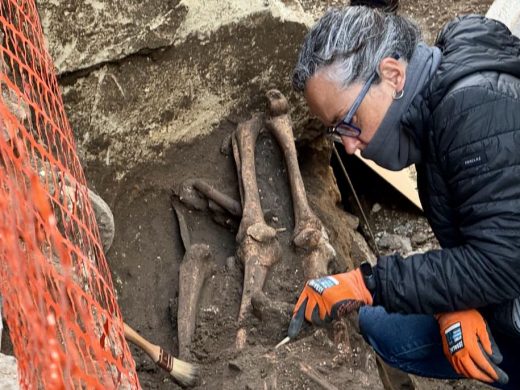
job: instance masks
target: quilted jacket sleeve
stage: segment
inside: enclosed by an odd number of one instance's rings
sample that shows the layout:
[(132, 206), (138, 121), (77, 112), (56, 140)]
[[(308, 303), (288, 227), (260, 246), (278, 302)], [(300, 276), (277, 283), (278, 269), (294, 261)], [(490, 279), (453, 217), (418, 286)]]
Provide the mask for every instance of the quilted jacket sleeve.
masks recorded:
[[(454, 225), (460, 238), (459, 245), (440, 250), (436, 250), (403, 258), (398, 255), (380, 257), (375, 269), (378, 286), (375, 303), (383, 305), (388, 311), (408, 313), (433, 313), (483, 307), (492, 304), (508, 301), (520, 296), (520, 100), (517, 93), (520, 89), (520, 82), (512, 77), (489, 72), (480, 76), (479, 82), (464, 84), (446, 97), (436, 111), (436, 127), (432, 143), (438, 158), (438, 169), (442, 174), (443, 185), (449, 192)], [(432, 209), (432, 219), (439, 218)]]

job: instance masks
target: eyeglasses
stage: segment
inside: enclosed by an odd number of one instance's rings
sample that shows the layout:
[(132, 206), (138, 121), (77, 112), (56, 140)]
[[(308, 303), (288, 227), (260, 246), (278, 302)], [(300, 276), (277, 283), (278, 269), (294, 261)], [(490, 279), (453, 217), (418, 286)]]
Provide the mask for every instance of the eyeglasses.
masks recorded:
[[(377, 76), (376, 70), (368, 79), (359, 93), (350, 109), (341, 121), (334, 126), (327, 128), (327, 134), (331, 136), (336, 139), (342, 136), (357, 138), (361, 135), (361, 129), (360, 129), (351, 123), (354, 116), (356, 112), (363, 100), (372, 84)], [(391, 57), (397, 60), (400, 58), (400, 54), (395, 54)], [(341, 142), (341, 138), (337, 140)]]
[(353, 104), (343, 119), (334, 126), (327, 128), (327, 134), (329, 135), (338, 137), (343, 136), (357, 138), (361, 133), (361, 129), (360, 129), (351, 123), (354, 116), (356, 112), (363, 100), (372, 84), (377, 77), (377, 73), (375, 71), (369, 78), (364, 85), (359, 94), (356, 98)]

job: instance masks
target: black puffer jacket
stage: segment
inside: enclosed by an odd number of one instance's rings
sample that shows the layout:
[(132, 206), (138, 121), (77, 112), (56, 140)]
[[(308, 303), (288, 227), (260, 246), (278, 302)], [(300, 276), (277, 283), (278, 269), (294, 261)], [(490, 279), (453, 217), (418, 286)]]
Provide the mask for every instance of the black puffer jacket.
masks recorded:
[(460, 17), (447, 24), (439, 36), (436, 44), (442, 51), (441, 64), (425, 90), (414, 100), (410, 109), (402, 119), (402, 125), (410, 129), (421, 140), (423, 163), (417, 167), (419, 191), (425, 213), (443, 249), (414, 255), (404, 259), (397, 255), (381, 257), (375, 269), (378, 286), (376, 301), (390, 311), (409, 313), (435, 313), (473, 308), (483, 308), (498, 303), (502, 308), (520, 295), (520, 40), (514, 37), (503, 24), (477, 15)]

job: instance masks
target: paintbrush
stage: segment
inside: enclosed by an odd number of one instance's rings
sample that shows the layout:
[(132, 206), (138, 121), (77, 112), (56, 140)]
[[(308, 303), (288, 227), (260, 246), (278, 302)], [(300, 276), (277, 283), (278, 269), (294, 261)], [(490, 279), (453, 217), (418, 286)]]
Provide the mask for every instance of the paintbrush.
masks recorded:
[(160, 367), (170, 373), (177, 382), (184, 386), (190, 386), (194, 385), (197, 379), (198, 371), (197, 367), (191, 364), (176, 358), (175, 358), (158, 345), (153, 344), (145, 339), (124, 322), (124, 331), (125, 339), (136, 345), (152, 358), (153, 361)]

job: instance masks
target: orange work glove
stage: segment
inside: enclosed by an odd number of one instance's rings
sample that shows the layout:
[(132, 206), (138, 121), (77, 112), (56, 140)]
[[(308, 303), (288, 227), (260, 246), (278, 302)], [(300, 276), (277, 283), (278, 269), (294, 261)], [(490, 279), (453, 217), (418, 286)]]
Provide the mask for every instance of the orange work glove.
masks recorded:
[(309, 280), (303, 290), (295, 306), (289, 328), (288, 335), (291, 338), (295, 337), (301, 329), (304, 318), (311, 323), (318, 326), (325, 326), (331, 323), (335, 319), (345, 315), (365, 304), (371, 305), (373, 301), (372, 297), (364, 282), (360, 269), (358, 269), (345, 273)]
[(441, 314), (436, 315), (440, 328), (444, 353), (454, 369), (457, 373), (466, 377), (476, 379), (488, 383), (497, 382), (504, 384), (508, 382), (508, 377), (506, 373), (497, 366), (503, 359), (498, 347), (495, 342), (483, 317), (477, 310), (472, 309), (468, 310)]

